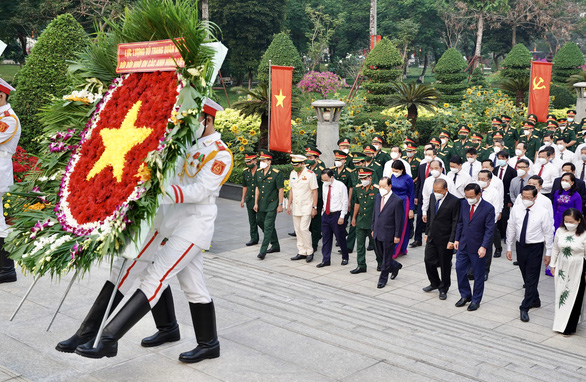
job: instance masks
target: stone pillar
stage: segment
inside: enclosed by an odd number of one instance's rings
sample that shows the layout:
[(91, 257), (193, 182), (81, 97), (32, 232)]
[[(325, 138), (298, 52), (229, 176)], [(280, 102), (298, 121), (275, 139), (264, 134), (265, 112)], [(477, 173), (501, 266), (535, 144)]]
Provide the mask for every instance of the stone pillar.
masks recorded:
[(577, 92), (576, 114), (575, 118), (575, 122), (578, 123), (584, 118), (586, 117), (586, 82), (578, 82), (573, 85)]
[(334, 157), (333, 150), (338, 148), (337, 142), (339, 139), (339, 121), (341, 110), (345, 105), (345, 103), (337, 100), (326, 100), (313, 101), (312, 105), (315, 109), (317, 116), (317, 132), (316, 143), (318, 148), (322, 153), (320, 158), (328, 168), (334, 165)]

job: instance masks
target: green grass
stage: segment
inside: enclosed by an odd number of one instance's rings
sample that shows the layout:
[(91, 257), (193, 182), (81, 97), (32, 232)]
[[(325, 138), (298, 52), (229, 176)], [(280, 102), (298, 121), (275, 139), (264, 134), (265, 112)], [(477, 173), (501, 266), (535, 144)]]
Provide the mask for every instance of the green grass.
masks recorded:
[(12, 82), (15, 75), (20, 69), (20, 65), (0, 65), (0, 77), (13, 85)]

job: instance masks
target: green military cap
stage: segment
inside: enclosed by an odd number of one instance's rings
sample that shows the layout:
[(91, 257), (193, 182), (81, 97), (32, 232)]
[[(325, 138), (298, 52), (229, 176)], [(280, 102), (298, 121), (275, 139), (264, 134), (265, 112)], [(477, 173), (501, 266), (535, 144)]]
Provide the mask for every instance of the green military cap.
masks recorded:
[(356, 162), (365, 161), (366, 159), (365, 155), (361, 152), (353, 152), (351, 153), (353, 162)]
[(581, 125), (586, 126), (586, 117), (582, 118), (581, 123), (580, 121)]
[(372, 140), (373, 142), (377, 142), (383, 144), (385, 143), (384, 139), (381, 135), (377, 134), (375, 134), (374, 136), (373, 134)]
[(570, 117), (574, 117), (576, 114), (576, 110), (571, 109), (567, 111), (567, 116)]
[(548, 114), (546, 120), (548, 121), (552, 120), (557, 121), (557, 117), (553, 114)]
[(549, 120), (547, 123), (547, 127), (550, 128), (550, 127), (557, 128), (559, 125), (557, 121), (553, 120)]
[(264, 149), (260, 149), (262, 150), (259, 150), (259, 159), (263, 160), (264, 159), (268, 159), (272, 160), (273, 158), (272, 153), (268, 150)]
[(502, 121), (507, 122), (509, 122), (512, 118), (510, 116), (503, 114), (501, 116)]
[(440, 145), (440, 141), (441, 142), (439, 138), (434, 136), (435, 137), (431, 137), (429, 143), (433, 144), (437, 146), (438, 145)]
[(344, 151), (335, 149), (337, 150), (333, 150), (335, 160), (336, 159), (340, 159), (342, 160), (346, 159), (347, 155)]
[(306, 156), (310, 155), (313, 156), (318, 156), (322, 154), (322, 153), (316, 146), (312, 145), (307, 145), (304, 147), (306, 152)]
[(356, 169), (358, 172), (358, 177), (361, 178), (372, 176), (373, 172), (374, 174), (374, 169), (370, 168), (372, 167), (367, 167), (361, 166), (360, 167), (356, 167)]
[(340, 138), (337, 142), (337, 144), (338, 146), (342, 144), (348, 145), (352, 144), (350, 143), (350, 139), (347, 137), (344, 137)]
[(248, 162), (257, 158), (257, 154), (253, 152), (249, 151), (245, 151), (247, 152), (244, 152), (244, 156), (245, 162)]
[(377, 150), (376, 149), (374, 146), (369, 144), (370, 145), (365, 145), (363, 149), (363, 153), (365, 154), (369, 153), (371, 154), (375, 154)]
[(445, 130), (444, 130), (439, 133), (440, 140), (442, 137), (445, 138), (450, 139), (450, 137), (449, 133)]
[(527, 121), (530, 121), (534, 123), (534, 125), (537, 121), (538, 120), (537, 115), (533, 114), (529, 114), (527, 118)]
[(474, 132), (470, 134), (470, 138), (471, 140), (473, 139), (482, 140), (483, 138), (483, 137), (480, 133), (476, 132)]
[(563, 117), (565, 118), (559, 118), (558, 121), (560, 123), (565, 123), (567, 122), (567, 118)]
[(498, 117), (494, 117), (491, 119), (491, 123), (495, 125), (501, 125), (502, 123), (502, 119)]

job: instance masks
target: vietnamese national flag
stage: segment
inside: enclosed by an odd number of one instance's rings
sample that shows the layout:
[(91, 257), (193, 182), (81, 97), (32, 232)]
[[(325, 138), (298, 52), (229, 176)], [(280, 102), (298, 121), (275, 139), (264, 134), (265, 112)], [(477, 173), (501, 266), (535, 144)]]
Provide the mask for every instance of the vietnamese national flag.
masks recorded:
[(291, 153), (291, 106), (292, 84), (292, 77), (293, 67), (281, 66), (271, 66), (271, 113), (269, 150)]
[(538, 122), (546, 122), (549, 111), (549, 100), (552, 69), (552, 63), (546, 62), (532, 62), (530, 85), (529, 104), (528, 113), (537, 115)]

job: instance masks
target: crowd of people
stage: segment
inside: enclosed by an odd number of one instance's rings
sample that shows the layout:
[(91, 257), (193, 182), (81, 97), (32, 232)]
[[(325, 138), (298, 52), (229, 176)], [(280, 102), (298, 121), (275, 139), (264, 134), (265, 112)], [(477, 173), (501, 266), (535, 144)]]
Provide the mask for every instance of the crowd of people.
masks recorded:
[(429, 285), (423, 288), (424, 293), (438, 290), (440, 300), (445, 300), (451, 284), (450, 278), (454, 253), (459, 297), (455, 305), (473, 312), (479, 308), (493, 258), (502, 257), (504, 241), (506, 258), (513, 262), (513, 247), (524, 285), (525, 295), (520, 308), (520, 321), (529, 322), (529, 309), (541, 307), (538, 286), (544, 262), (547, 275), (555, 277), (555, 309), (554, 330), (569, 335), (575, 333), (582, 306), (586, 281), (586, 225), (583, 214), (586, 209), (586, 117), (577, 124), (574, 110), (568, 110), (566, 119), (548, 115), (545, 128), (538, 129), (537, 116), (530, 114), (519, 130), (510, 125), (511, 118), (505, 115), (491, 119), (492, 128), (485, 136), (461, 125), (455, 142), (445, 130), (425, 143), (420, 157), (414, 139), (406, 138), (403, 145), (383, 149), (384, 137), (377, 135), (359, 152), (350, 152), (351, 140), (342, 137), (334, 153), (334, 166), (328, 169), (320, 159), (321, 151), (313, 145), (306, 145), (304, 155), (291, 155), (293, 170), (288, 176), (290, 191), (285, 204), (284, 181), (286, 176), (272, 166), (271, 152), (246, 153), (241, 206), (247, 208), (250, 227), (250, 246), (260, 243), (259, 228), (265, 232), (257, 258), (264, 260), (267, 254), (281, 251), (275, 225), (276, 214), (284, 211), (293, 216), (295, 232), (288, 234), (297, 238), (297, 254), (290, 260), (311, 262), (322, 239), (320, 268), (330, 266), (335, 245), (342, 256), (341, 265), (346, 266), (355, 247), (357, 267), (349, 272), (355, 274), (367, 272), (366, 253), (373, 250), (380, 275), (376, 287), (381, 288), (397, 277), (402, 266), (397, 258), (408, 254), (408, 249), (425, 245), (424, 259)]

